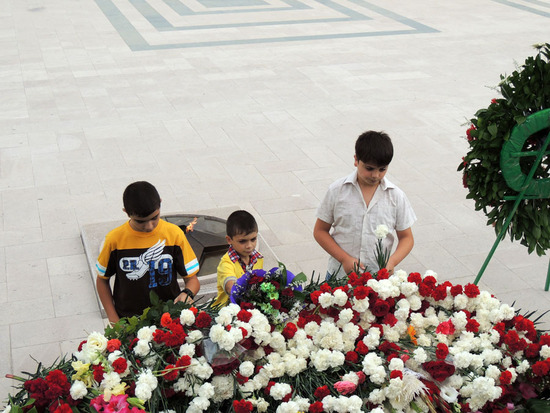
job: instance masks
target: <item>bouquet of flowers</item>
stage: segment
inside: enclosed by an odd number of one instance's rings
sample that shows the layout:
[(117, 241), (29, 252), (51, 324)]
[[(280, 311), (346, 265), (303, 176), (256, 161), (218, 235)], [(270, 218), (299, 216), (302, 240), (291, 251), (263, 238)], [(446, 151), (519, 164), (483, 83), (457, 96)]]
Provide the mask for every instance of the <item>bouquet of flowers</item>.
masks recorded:
[[(528, 313), (524, 316), (473, 284), (461, 285), (438, 281), (434, 271), (423, 274), (397, 271), (391, 276), (383, 269), (376, 274), (351, 272), (347, 277), (326, 282), (310, 281), (301, 291), (304, 298), (296, 315), (290, 314), (282, 329), (253, 302), (261, 304), (266, 299), (234, 302), (222, 308), (157, 301), (140, 317), (124, 319), (103, 333), (93, 332), (69, 358), (47, 368), (42, 366), (22, 380), (20, 391), (9, 399), (7, 409), (10, 413), (129, 412), (133, 413), (264, 412), (276, 413), (365, 412), (494, 413), (550, 411), (550, 405), (546, 400), (550, 386), (550, 335), (537, 330)], [(214, 343), (219, 349), (229, 352), (241, 349), (226, 363), (211, 363), (207, 356), (207, 342)]]
[(302, 304), (306, 296), (302, 292), (302, 284), (307, 281), (307, 277), (302, 273), (295, 275), (286, 269), (286, 268), (281, 262), (278, 267), (274, 267), (268, 271), (260, 270), (255, 270), (248, 272), (241, 276), (233, 286), (230, 296), (230, 303), (240, 304), (244, 308), (257, 308), (271, 320), (275, 324), (279, 326), (283, 325), (288, 319), (294, 319), (302, 308)]

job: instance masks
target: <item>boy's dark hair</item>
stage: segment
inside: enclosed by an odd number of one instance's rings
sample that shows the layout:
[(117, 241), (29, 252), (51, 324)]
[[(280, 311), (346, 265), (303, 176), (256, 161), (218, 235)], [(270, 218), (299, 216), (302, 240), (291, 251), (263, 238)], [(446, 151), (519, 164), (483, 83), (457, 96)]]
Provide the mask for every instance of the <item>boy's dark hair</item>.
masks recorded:
[(247, 235), (253, 232), (257, 232), (258, 228), (257, 223), (254, 217), (248, 212), (244, 210), (237, 210), (230, 214), (226, 222), (226, 234), (231, 238), (237, 235)]
[(123, 204), (126, 212), (129, 216), (146, 217), (152, 214), (156, 210), (160, 208), (161, 201), (160, 196), (155, 187), (147, 181), (138, 181), (127, 186), (123, 194)]
[(390, 137), (384, 132), (366, 131), (357, 138), (355, 145), (355, 154), (358, 160), (364, 163), (371, 163), (377, 166), (384, 166), (389, 165), (393, 157), (393, 146)]

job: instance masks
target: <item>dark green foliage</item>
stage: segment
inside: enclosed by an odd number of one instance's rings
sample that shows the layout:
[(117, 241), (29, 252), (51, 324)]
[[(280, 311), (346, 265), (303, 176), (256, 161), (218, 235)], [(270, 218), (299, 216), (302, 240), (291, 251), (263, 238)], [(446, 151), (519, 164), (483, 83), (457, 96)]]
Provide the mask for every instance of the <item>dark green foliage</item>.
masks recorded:
[[(467, 198), (475, 200), (475, 209), (484, 211), (488, 219), (487, 224), (493, 225), (497, 234), (501, 231), (508, 216), (512, 210), (514, 202), (504, 198), (516, 196), (517, 192), (509, 188), (502, 174), (500, 163), (500, 152), (505, 142), (509, 140), (513, 127), (522, 124), (529, 115), (550, 107), (550, 44), (537, 45), (538, 52), (536, 56), (527, 58), (524, 64), (509, 76), (502, 76), (499, 88), (502, 98), (494, 99), (488, 107), (479, 110), (471, 120), (471, 126), (467, 133), (470, 149), (457, 169), (464, 173), (464, 184), (469, 190)], [(550, 248), (550, 225), (548, 225), (548, 215), (550, 211), (550, 199), (528, 199), (520, 204), (507, 231), (511, 240), (519, 240), (521, 244), (527, 246), (529, 254), (535, 251), (539, 256), (544, 255), (546, 250)], [(548, 133), (548, 129), (527, 140), (522, 151), (536, 151)], [(541, 164), (537, 169), (533, 179), (544, 179), (549, 177), (548, 157), (544, 157)], [(524, 157), (520, 163), (523, 173), (527, 175), (533, 164), (534, 157)]]

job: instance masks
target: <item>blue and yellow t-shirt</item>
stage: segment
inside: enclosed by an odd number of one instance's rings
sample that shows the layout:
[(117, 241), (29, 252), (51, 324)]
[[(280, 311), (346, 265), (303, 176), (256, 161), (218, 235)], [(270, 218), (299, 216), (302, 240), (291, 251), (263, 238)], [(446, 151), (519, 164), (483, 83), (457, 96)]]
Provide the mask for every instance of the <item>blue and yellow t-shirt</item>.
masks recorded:
[(199, 263), (183, 231), (177, 225), (161, 220), (153, 232), (141, 232), (133, 230), (128, 222), (109, 232), (106, 237), (96, 264), (98, 276), (105, 279), (115, 276), (113, 296), (116, 312), (122, 317), (141, 314), (145, 308), (150, 306), (149, 294), (152, 289), (162, 300), (174, 299), (180, 294), (180, 290), (177, 279), (177, 273), (185, 278), (195, 275), (199, 270)]

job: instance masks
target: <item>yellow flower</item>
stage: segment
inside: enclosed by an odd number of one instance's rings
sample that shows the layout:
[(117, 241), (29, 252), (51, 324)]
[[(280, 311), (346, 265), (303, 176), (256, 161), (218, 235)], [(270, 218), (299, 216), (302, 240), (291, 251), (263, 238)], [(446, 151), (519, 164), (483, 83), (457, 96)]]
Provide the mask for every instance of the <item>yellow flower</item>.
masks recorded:
[(122, 382), (110, 388), (106, 388), (103, 393), (105, 402), (108, 402), (112, 396), (121, 395), (125, 394), (125, 389), (126, 391), (127, 385), (123, 382)]
[(93, 382), (93, 373), (89, 369), (90, 363), (83, 363), (80, 361), (76, 361), (71, 364), (73, 369), (75, 370), (75, 374), (71, 377), (73, 381), (80, 380), (88, 387), (92, 386)]

